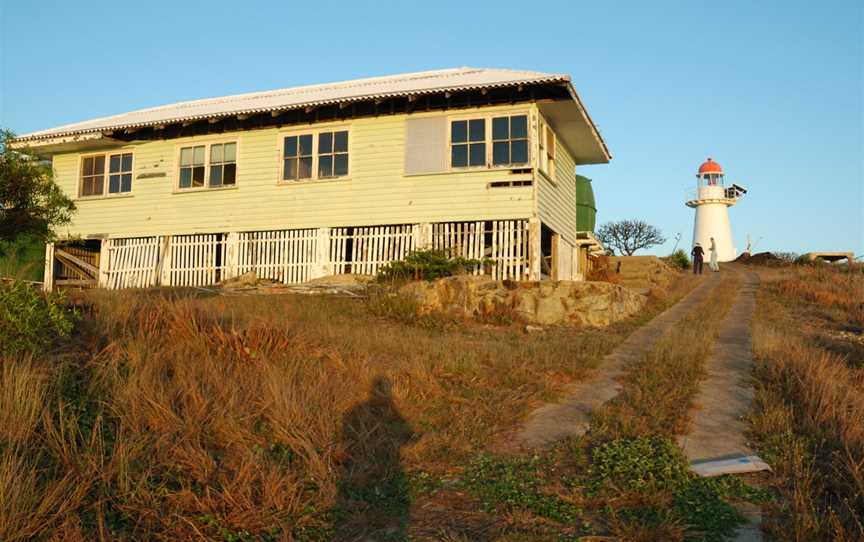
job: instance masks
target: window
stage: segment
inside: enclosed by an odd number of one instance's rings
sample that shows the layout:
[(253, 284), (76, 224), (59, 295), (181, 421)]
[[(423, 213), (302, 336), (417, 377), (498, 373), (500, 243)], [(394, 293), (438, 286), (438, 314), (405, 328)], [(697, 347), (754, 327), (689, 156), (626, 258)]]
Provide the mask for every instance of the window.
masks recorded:
[(344, 130), (286, 136), (283, 140), (283, 162), (282, 181), (295, 181), (315, 179), (329, 179), (348, 176), (349, 170), (349, 151), (348, 146), (349, 132)]
[(540, 169), (550, 177), (554, 178), (555, 170), (555, 150), (556, 146), (555, 135), (551, 128), (542, 121), (540, 125), (539, 144), (539, 149)]
[(132, 177), (132, 153), (111, 155), (109, 159), (109, 194), (118, 193), (127, 193), (131, 191)]
[(237, 167), (236, 163), (237, 143), (233, 142), (226, 143), (215, 143), (208, 145), (198, 145), (180, 148), (178, 188), (182, 190), (201, 188), (217, 188), (228, 187), (236, 185)]
[(313, 147), (312, 143), (313, 137), (310, 133), (302, 135), (285, 137), (284, 141), (284, 157), (283, 180), (297, 180), (308, 179), (312, 178)]
[(236, 182), (236, 143), (227, 143), (223, 144), (213, 144), (210, 148), (210, 186), (213, 187), (234, 185)]
[(107, 189), (108, 195), (127, 193), (131, 192), (132, 183), (133, 153), (119, 153), (88, 156), (82, 157), (82, 163), (80, 195), (84, 197), (100, 196), (105, 195), (106, 161), (108, 165), (108, 185)]
[(486, 166), (486, 119), (473, 119), (469, 120), (456, 120), (451, 123), (451, 168)]
[[(508, 167), (529, 164), (528, 116), (524, 114), (508, 116), (491, 116), (484, 118), (450, 121), (450, 168), (462, 168), (490, 166), (495, 167)], [(487, 132), (487, 123), (491, 125), (491, 130)]]
[(205, 145), (199, 146), (181, 148), (180, 155), (180, 173), (179, 188), (184, 188), (203, 187), (205, 179)]
[(318, 178), (329, 178), (342, 176), (346, 176), (348, 172), (348, 131), (339, 131), (337, 132), (322, 132), (318, 134)]
[(528, 160), (528, 139), (527, 118), (526, 114), (516, 116), (492, 118), (492, 140), (493, 150), (492, 163), (496, 166), (527, 164)]
[(103, 155), (82, 158), (82, 173), (81, 196), (94, 196), (103, 194), (104, 184), (105, 158)]

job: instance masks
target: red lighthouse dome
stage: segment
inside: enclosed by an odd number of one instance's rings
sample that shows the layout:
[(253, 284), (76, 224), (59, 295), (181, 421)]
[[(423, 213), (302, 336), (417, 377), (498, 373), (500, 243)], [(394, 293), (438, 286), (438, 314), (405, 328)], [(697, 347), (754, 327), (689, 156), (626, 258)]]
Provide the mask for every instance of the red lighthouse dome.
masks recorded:
[(698, 173), (701, 176), (707, 174), (716, 174), (723, 175), (723, 171), (721, 165), (715, 162), (709, 157), (699, 168)]

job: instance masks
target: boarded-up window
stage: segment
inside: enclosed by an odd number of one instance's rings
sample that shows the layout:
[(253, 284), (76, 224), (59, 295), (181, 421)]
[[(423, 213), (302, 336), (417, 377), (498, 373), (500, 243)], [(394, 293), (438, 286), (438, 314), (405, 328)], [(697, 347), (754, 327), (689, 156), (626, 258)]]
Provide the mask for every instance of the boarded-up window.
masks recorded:
[(411, 118), (406, 120), (405, 149), (405, 175), (443, 172), (448, 169), (447, 124), (446, 117)]

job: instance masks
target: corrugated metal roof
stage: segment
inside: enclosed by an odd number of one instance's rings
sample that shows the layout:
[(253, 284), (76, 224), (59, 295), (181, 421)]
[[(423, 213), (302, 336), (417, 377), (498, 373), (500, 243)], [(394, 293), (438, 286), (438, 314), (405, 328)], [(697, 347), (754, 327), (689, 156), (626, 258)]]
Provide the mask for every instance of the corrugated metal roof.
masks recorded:
[[(16, 139), (20, 142), (130, 128), (136, 128), (242, 114), (251, 114), (338, 103), (346, 103), (374, 99), (452, 91), (515, 86), (521, 84), (570, 83), (569, 75), (515, 70), (461, 67), (457, 68), (360, 79), (336, 83), (305, 86), (183, 102), (94, 119), (22, 135)], [(571, 86), (574, 99), (578, 100)]]

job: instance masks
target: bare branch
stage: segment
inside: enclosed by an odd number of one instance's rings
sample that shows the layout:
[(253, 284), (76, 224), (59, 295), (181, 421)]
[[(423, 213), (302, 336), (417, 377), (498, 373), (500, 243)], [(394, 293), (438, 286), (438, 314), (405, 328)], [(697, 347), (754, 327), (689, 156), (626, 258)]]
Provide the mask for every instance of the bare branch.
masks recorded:
[(633, 255), (637, 250), (652, 247), (663, 243), (667, 240), (659, 229), (642, 220), (632, 219), (605, 223), (598, 229), (596, 236), (603, 244), (619, 254), (629, 256)]

